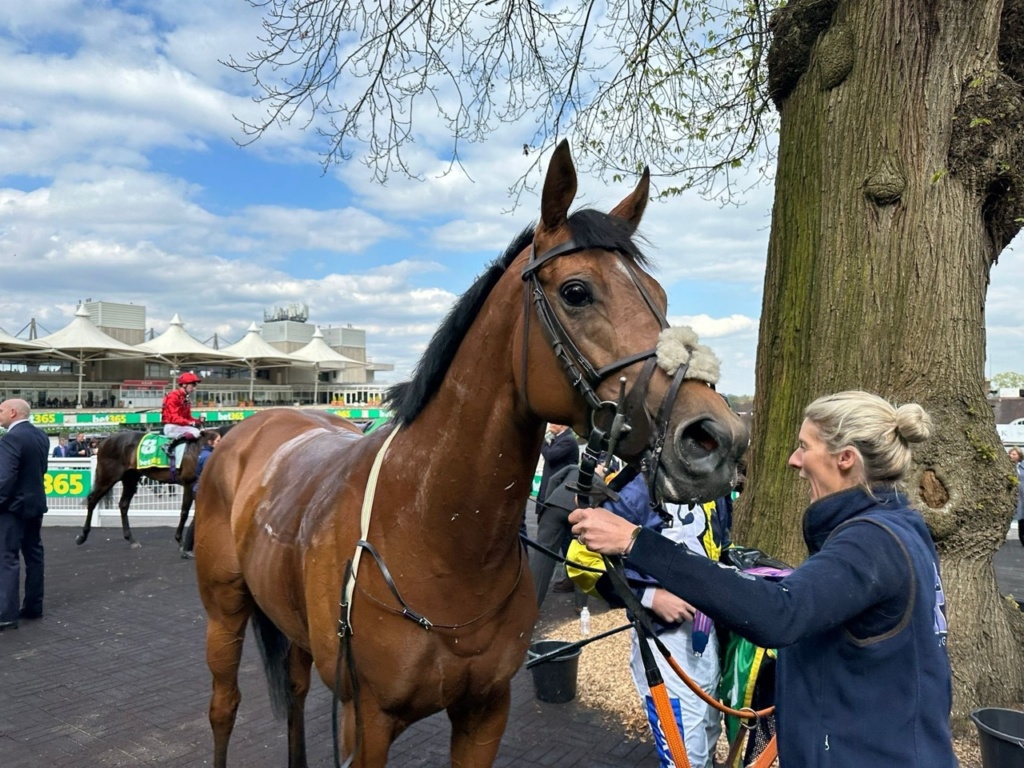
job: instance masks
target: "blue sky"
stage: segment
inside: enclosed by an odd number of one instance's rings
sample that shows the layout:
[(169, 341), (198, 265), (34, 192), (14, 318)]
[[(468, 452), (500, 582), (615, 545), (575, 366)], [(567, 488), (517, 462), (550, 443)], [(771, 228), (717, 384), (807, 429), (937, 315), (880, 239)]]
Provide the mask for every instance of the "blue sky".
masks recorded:
[[(417, 124), (417, 143), (410, 155), (423, 181), (392, 176), (386, 185), (376, 184), (358, 159), (323, 173), (317, 134), (286, 127), (245, 148), (235, 115), (255, 115), (247, 79), (218, 62), (256, 48), (259, 14), (242, 0), (134, 0), (37, 0), (0, 6), (0, 327), (15, 335), (33, 318), (51, 333), (69, 322), (80, 299), (144, 303), (149, 326), (161, 333), (176, 312), (193, 336), (235, 342), (265, 310), (299, 301), (310, 306), (310, 321), (324, 326), (350, 323), (367, 329), (370, 358), (396, 365), (392, 381), (406, 377), (450, 304), (537, 214), (538, 199), (528, 192), (512, 213), (509, 187), (526, 169), (521, 131), (510, 125), (485, 142), (462, 148), (467, 174), (447, 170), (443, 127), (425, 118)], [(772, 189), (767, 185), (750, 192), (742, 207), (722, 207), (693, 195), (649, 206), (642, 228), (668, 297), (672, 322), (691, 324), (722, 359), (722, 391), (751, 394)], [(1018, 321), (1024, 266), (1016, 252), (1007, 252), (994, 273), (989, 305), (990, 372), (1023, 369), (1024, 334)], [(582, 176), (577, 203), (609, 208), (626, 194), (632, 185)]]

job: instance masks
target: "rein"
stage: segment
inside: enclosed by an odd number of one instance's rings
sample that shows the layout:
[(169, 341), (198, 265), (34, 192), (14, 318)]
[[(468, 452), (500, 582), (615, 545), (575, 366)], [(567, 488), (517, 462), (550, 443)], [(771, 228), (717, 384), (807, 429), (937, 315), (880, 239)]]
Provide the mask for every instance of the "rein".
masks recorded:
[[(611, 453), (617, 446), (629, 453), (643, 452), (641, 465), (652, 488), (660, 463), (660, 456), (666, 442), (671, 408), (688, 370), (688, 363), (676, 367), (670, 388), (653, 423), (645, 405), (650, 382), (658, 362), (658, 347), (624, 357), (598, 368), (579, 349), (558, 318), (539, 280), (539, 270), (555, 258), (598, 247), (616, 255), (648, 308), (657, 320), (663, 332), (670, 327), (667, 319), (639, 278), (631, 261), (620, 248), (609, 246), (581, 246), (571, 239), (537, 255), (532, 244), (530, 257), (521, 273), (525, 284), (523, 308), (524, 325), (521, 370), (522, 389), (528, 403), (528, 352), (531, 297), (537, 317), (555, 355), (561, 363), (569, 380), (586, 404), (591, 433), (581, 464), (581, 484), (591, 477), (602, 449)], [(630, 390), (626, 393), (626, 378), (620, 377), (620, 389), (617, 402), (602, 400), (597, 393), (596, 388), (612, 374), (641, 361), (644, 365)]]
[[(627, 254), (616, 246), (581, 246), (571, 239), (536, 256), (535, 243), (523, 271), (523, 308), (522, 389), (529, 410), (529, 397), (527, 388), (530, 310), (531, 302), (554, 354), (561, 363), (571, 384), (584, 400), (592, 430), (581, 466), (578, 492), (582, 498), (589, 496), (594, 470), (601, 452), (627, 445), (630, 453), (643, 452), (642, 466), (652, 482), (658, 470), (660, 455), (666, 440), (671, 407), (686, 375), (687, 365), (678, 365), (671, 385), (659, 409), (656, 423), (652, 424), (645, 405), (649, 385), (658, 361), (656, 347), (624, 357), (597, 368), (580, 350), (559, 320), (540, 282), (539, 269), (557, 257), (595, 248), (609, 251), (615, 254), (663, 331), (670, 327), (667, 319), (640, 280)], [(376, 455), (364, 493), (361, 521), (361, 536), (354, 555), (347, 565), (343, 580), (338, 625), (339, 644), (336, 665), (333, 726), (335, 767), (340, 768), (340, 758), (337, 707), (340, 694), (342, 654), (346, 657), (349, 678), (353, 687), (357, 744), (361, 727), (350, 637), (353, 633), (351, 614), (360, 558), (364, 550), (372, 556), (401, 609), (390, 607), (360, 588), (362, 594), (385, 609), (409, 619), (425, 629), (455, 630), (481, 620), (506, 604), (520, 584), (523, 568), (523, 548), (519, 547), (519, 567), (516, 579), (507, 595), (493, 607), (470, 621), (451, 625), (436, 624), (409, 607), (400, 594), (381, 556), (367, 540), (370, 514), (380, 469), (392, 440), (400, 429), (396, 426)], [(642, 360), (645, 365), (627, 394), (625, 377), (620, 378), (618, 402), (602, 401), (596, 390), (607, 377)], [(615, 589), (622, 590), (639, 605), (617, 565), (606, 558), (608, 573), (616, 573), (622, 582)], [(678, 766), (690, 768), (675, 725), (680, 757), (672, 750)], [(644, 663), (661, 676), (647, 643), (640, 643), (645, 650)], [(661, 686), (665, 707), (669, 704), (662, 680)], [(643, 622), (646, 618), (635, 622), (639, 632)], [(356, 748), (344, 765), (350, 765)], [(676, 724), (668, 707), (669, 721)], [(643, 616), (642, 609), (633, 616)]]
[[(524, 292), (524, 325), (522, 363), (522, 388), (527, 393), (529, 325), (529, 296), (532, 294), (534, 307), (541, 326), (556, 356), (561, 362), (572, 384), (586, 404), (591, 430), (584, 453), (575, 490), (580, 506), (590, 506), (594, 472), (601, 453), (629, 438), (636, 420), (639, 434), (632, 436), (645, 444), (644, 470), (652, 486), (668, 429), (668, 415), (689, 366), (678, 366), (671, 386), (659, 409), (654, 446), (650, 448), (650, 434), (653, 430), (644, 403), (657, 360), (657, 349), (652, 349), (620, 359), (597, 369), (579, 349), (560, 322), (539, 280), (539, 269), (555, 258), (585, 250), (571, 239), (537, 256), (534, 247), (521, 275), (528, 288)], [(634, 615), (633, 624), (641, 639), (639, 646), (650, 690), (674, 764), (683, 768), (690, 766), (659, 668), (648, 645), (642, 638), (654, 635), (650, 622), (626, 581), (620, 558), (603, 557), (608, 575), (616, 592)], [(645, 366), (628, 394), (625, 377), (621, 377), (617, 402), (601, 401), (595, 389), (610, 375), (642, 360)], [(669, 325), (666, 318), (639, 280), (629, 261), (619, 248), (607, 248), (617, 255), (644, 300), (664, 331)], [(613, 412), (608, 429), (599, 425), (599, 413)]]
[[(534, 249), (521, 275), (526, 285), (523, 304), (524, 326), (521, 371), (522, 388), (528, 400), (528, 347), (531, 297), (538, 319), (556, 357), (560, 360), (572, 385), (586, 403), (591, 430), (580, 464), (579, 476), (574, 489), (580, 506), (590, 506), (594, 472), (602, 452), (612, 454), (625, 443), (632, 452), (643, 448), (641, 467), (653, 495), (660, 466), (660, 456), (668, 438), (668, 424), (672, 407), (689, 370), (689, 362), (683, 362), (671, 372), (672, 380), (653, 423), (645, 406), (649, 385), (658, 361), (658, 348), (630, 355), (598, 368), (581, 352), (559, 320), (539, 280), (539, 269), (555, 258), (585, 250), (571, 239), (537, 256)], [(639, 646), (649, 687), (673, 761), (681, 768), (690, 767), (679, 726), (674, 716), (661, 673), (647, 640), (651, 639), (673, 670), (695, 694), (717, 710), (747, 720), (771, 714), (774, 708), (758, 711), (733, 709), (723, 705), (701, 689), (673, 659), (669, 650), (656, 636), (647, 611), (640, 603), (627, 582), (621, 557), (602, 556), (608, 576), (615, 591), (634, 617), (632, 624), (640, 639)], [(627, 394), (625, 376), (621, 378), (617, 402), (602, 401), (595, 390), (608, 376), (643, 360), (643, 369)], [(650, 310), (664, 330), (670, 327), (667, 319), (638, 278), (635, 269), (621, 249), (605, 247), (617, 255)], [(621, 628), (581, 641), (530, 662), (531, 666), (626, 628)], [(759, 768), (769, 765), (774, 758), (774, 740), (754, 764)], [(555, 554), (525, 539), (533, 546), (551, 555)], [(582, 570), (597, 570), (573, 563)]]

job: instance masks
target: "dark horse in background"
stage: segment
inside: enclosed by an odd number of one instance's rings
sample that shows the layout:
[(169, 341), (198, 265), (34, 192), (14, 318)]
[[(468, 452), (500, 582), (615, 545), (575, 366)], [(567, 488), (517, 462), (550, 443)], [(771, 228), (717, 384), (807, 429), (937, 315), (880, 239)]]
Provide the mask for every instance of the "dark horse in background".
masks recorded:
[(137, 450), (145, 432), (132, 430), (117, 432), (101, 440), (97, 449), (96, 468), (91, 491), (87, 497), (87, 512), (82, 531), (76, 538), (76, 543), (80, 545), (86, 541), (90, 533), (94, 509), (102, 498), (106, 496), (118, 482), (122, 482), (122, 490), (118, 505), (120, 512), (124, 537), (134, 549), (142, 546), (134, 538), (129, 524), (128, 513), (131, 502), (137, 491), (139, 481), (143, 476), (160, 483), (181, 485), (183, 489), (180, 517), (174, 539), (180, 544), (189, 513), (194, 501), (193, 487), (197, 462), (206, 432), (215, 431), (222, 435), (226, 434), (233, 425), (226, 425), (205, 431), (199, 439), (188, 443), (180, 464), (176, 469), (176, 479), (172, 480), (170, 470), (166, 468), (153, 468), (141, 470), (136, 469)]
[[(289, 768), (306, 768), (304, 706), (314, 664), (319, 677), (343, 702), (341, 749), (353, 768), (384, 767), (391, 742), (412, 723), (443, 709), (451, 721), (451, 765), (458, 768), (491, 767), (508, 719), (512, 678), (524, 661), (537, 611), (535, 593), (518, 534), (547, 422), (571, 425), (580, 435), (589, 433), (592, 411), (617, 398), (622, 376), (634, 429), (619, 445), (619, 456), (658, 471), (653, 486), (666, 498), (680, 501), (713, 499), (730, 489), (747, 442), (747, 429), (721, 396), (682, 366), (659, 368), (655, 349), (667, 324), (665, 295), (632, 239), (649, 197), (649, 175), (609, 214), (590, 209), (567, 214), (576, 192), (576, 174), (565, 141), (555, 151), (544, 183), (540, 224), (524, 231), (459, 300), (424, 353), (413, 380), (391, 389), (392, 423), (364, 437), (353, 423), (322, 412), (276, 408), (248, 417), (226, 436), (207, 462), (197, 503), (195, 543), (197, 582), (207, 616), (207, 661), (214, 682), (209, 712), (214, 744), (213, 767), (223, 768), (241, 694), (237, 681), (246, 627), (252, 617), (276, 712), (288, 717)], [(339, 598), (345, 586), (350, 612), (340, 626)], [(346, 579), (346, 563), (362, 553), (358, 574)], [(373, 509), (361, 525), (363, 504)]]

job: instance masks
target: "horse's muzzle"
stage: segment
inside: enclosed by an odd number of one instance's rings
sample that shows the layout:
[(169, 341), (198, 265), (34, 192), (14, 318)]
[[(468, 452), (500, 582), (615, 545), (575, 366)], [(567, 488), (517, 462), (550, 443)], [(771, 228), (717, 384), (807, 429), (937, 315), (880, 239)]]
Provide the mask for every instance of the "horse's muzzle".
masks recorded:
[(701, 417), (679, 426), (673, 433), (670, 445), (665, 447), (661, 455), (662, 471), (657, 475), (658, 492), (667, 500), (682, 503), (709, 501), (727, 494), (736, 482), (738, 461), (746, 450), (749, 440), (748, 430), (738, 418), (729, 424), (724, 424), (715, 418)]

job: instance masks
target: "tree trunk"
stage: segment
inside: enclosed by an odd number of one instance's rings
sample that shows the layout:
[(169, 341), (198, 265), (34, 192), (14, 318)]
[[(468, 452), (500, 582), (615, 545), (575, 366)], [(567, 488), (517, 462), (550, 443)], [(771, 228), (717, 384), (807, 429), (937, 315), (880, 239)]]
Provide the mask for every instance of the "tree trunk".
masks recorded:
[(768, 80), (781, 117), (778, 169), (762, 311), (749, 480), (740, 504), (734, 538), (796, 563), (807, 555), (800, 531), (807, 489), (784, 464), (794, 446), (804, 407), (816, 397), (845, 389), (867, 389), (898, 403), (917, 402), (930, 412), (937, 426), (934, 439), (917, 447), (908, 491), (930, 526), (939, 548), (948, 604), (950, 654), (954, 672), (954, 724), (962, 733), (968, 712), (978, 706), (1020, 705), (1024, 683), (1024, 622), (1014, 604), (999, 597), (991, 561), (1007, 530), (1016, 494), (1015, 474), (999, 442), (984, 386), (984, 306), (991, 265), (1019, 227), (1023, 210), (1019, 199), (1024, 111), (1014, 69), (999, 61), (1013, 57), (999, 45), (1000, 23), (1014, 10), (997, 1), (911, 0), (881, 3), (868, 0), (794, 0), (774, 16)]

